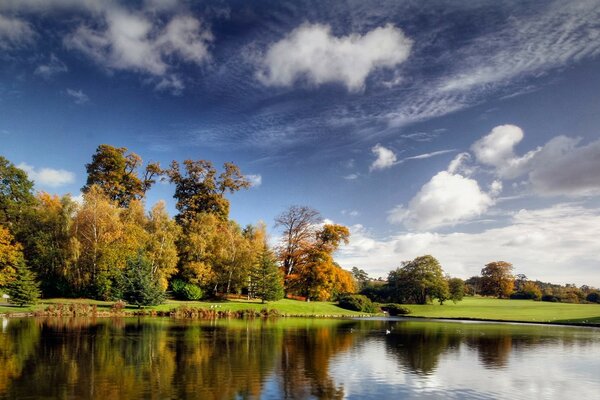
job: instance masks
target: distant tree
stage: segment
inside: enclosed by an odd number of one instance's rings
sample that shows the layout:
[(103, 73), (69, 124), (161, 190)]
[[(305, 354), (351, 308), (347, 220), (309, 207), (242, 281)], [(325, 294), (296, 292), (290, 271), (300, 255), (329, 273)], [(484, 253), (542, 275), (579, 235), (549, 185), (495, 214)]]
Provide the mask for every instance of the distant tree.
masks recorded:
[(8, 301), (21, 307), (28, 304), (36, 304), (40, 297), (41, 293), (35, 274), (26, 266), (24, 262), (20, 262), (17, 267), (16, 278), (6, 286), (6, 290), (9, 297)]
[(305, 261), (308, 250), (314, 245), (315, 237), (318, 225), (321, 221), (321, 217), (318, 211), (306, 206), (291, 206), (275, 218), (275, 226), (283, 229), (281, 240), (278, 250), (278, 255), (286, 276), (294, 274), (297, 267)]
[(16, 167), (4, 157), (0, 156), (0, 224), (9, 229), (13, 235), (17, 233), (19, 224), (28, 208), (34, 204), (33, 187), (33, 182), (29, 180), (26, 172)]
[(470, 296), (474, 296), (481, 293), (481, 282), (482, 278), (478, 276), (473, 276), (465, 280), (465, 294)]
[(252, 270), (250, 278), (253, 296), (262, 300), (263, 304), (266, 301), (276, 301), (282, 299), (284, 296), (282, 271), (278, 268), (277, 262), (275, 257), (265, 244), (259, 255), (256, 263)]
[(225, 192), (233, 193), (241, 189), (250, 187), (250, 182), (242, 174), (238, 166), (232, 163), (225, 163), (223, 172), (219, 175), (211, 162), (206, 160), (187, 160), (183, 161), (184, 172), (177, 161), (172, 162), (170, 168), (165, 171), (171, 183), (175, 185), (175, 192), (174, 197), (177, 201), (176, 207), (179, 213), (176, 217), (177, 221), (182, 225), (194, 219), (198, 213), (204, 213), (213, 214), (223, 220), (227, 220), (229, 215), (229, 202), (225, 197)]
[(600, 292), (595, 291), (590, 293), (589, 293), (586, 298), (587, 301), (589, 302), (596, 303), (600, 303)]
[(369, 281), (368, 273), (363, 270), (364, 269), (360, 269), (357, 267), (352, 267), (351, 272), (358, 285), (358, 290), (360, 291), (364, 289)]
[(85, 194), (93, 185), (97, 185), (105, 192), (109, 199), (116, 202), (120, 207), (127, 207), (132, 200), (139, 200), (143, 198), (146, 192), (155, 182), (154, 178), (162, 173), (159, 163), (151, 163), (146, 166), (143, 178), (139, 176), (139, 170), (142, 165), (142, 159), (135, 153), (127, 153), (128, 149), (124, 147), (117, 148), (107, 144), (103, 144), (97, 147), (96, 153), (92, 157), (92, 162), (85, 165), (88, 175), (86, 185), (81, 189)]
[(542, 293), (540, 289), (534, 282), (530, 281), (525, 281), (527, 282), (522, 283), (521, 288), (519, 292), (523, 294), (523, 297), (527, 299), (540, 300), (542, 296)]
[(150, 262), (140, 254), (136, 257), (128, 259), (126, 267), (122, 279), (122, 286), (121, 290), (123, 294), (123, 299), (128, 303), (139, 307), (162, 304), (165, 298), (165, 294), (158, 281), (152, 273), (152, 266)]
[(417, 258), (409, 262), (405, 262), (402, 267), (390, 272), (388, 279), (392, 300), (399, 303), (408, 303), (425, 304), (435, 298), (442, 302), (448, 298), (448, 284), (444, 277), (443, 271), (437, 259), (428, 254)]
[(458, 278), (448, 278), (449, 293), (450, 295), (449, 299), (455, 303), (462, 300), (464, 296), (465, 292), (465, 283), (462, 279)]
[(497, 261), (486, 264), (486, 265), (481, 272), (481, 292), (483, 295), (494, 296), (501, 298), (508, 298), (513, 291), (514, 287), (514, 277), (512, 273), (513, 268), (512, 264), (504, 261)]

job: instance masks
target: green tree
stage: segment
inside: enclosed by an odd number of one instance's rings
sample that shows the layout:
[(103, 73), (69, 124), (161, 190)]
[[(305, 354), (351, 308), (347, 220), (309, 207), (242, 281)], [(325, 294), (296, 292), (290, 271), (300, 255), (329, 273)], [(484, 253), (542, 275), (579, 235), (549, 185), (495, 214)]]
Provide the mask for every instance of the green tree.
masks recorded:
[(444, 277), (443, 271), (437, 259), (428, 254), (417, 258), (409, 262), (405, 262), (402, 267), (390, 272), (388, 279), (392, 300), (399, 303), (408, 303), (425, 304), (434, 298), (436, 298), (442, 302), (448, 298), (448, 284)]
[(127, 207), (132, 200), (139, 200), (143, 198), (146, 192), (155, 182), (154, 178), (162, 173), (159, 163), (151, 163), (146, 166), (144, 175), (141, 179), (139, 175), (139, 170), (142, 165), (142, 160), (136, 153), (127, 153), (128, 149), (124, 147), (117, 148), (107, 144), (103, 144), (97, 147), (96, 153), (92, 157), (91, 163), (85, 165), (88, 175), (86, 185), (81, 189), (85, 194), (93, 185), (97, 185), (105, 192), (109, 199), (116, 202), (122, 207)]
[(462, 279), (458, 278), (449, 278), (448, 281), (449, 291), (450, 297), (449, 299), (455, 303), (462, 300), (465, 294), (465, 283)]
[(121, 290), (123, 294), (123, 299), (128, 303), (139, 307), (146, 306), (157, 305), (163, 303), (165, 298), (165, 294), (158, 281), (152, 273), (152, 264), (141, 254), (136, 257), (128, 259), (123, 278)]
[(481, 294), (489, 296), (495, 296), (499, 298), (508, 298), (514, 290), (514, 277), (512, 273), (513, 268), (512, 264), (504, 261), (496, 261), (487, 264), (481, 271)]
[(13, 234), (17, 234), (18, 226), (28, 208), (34, 204), (33, 187), (33, 182), (29, 180), (26, 172), (16, 167), (4, 157), (0, 156), (0, 224), (8, 228)]
[(24, 262), (21, 262), (17, 267), (16, 279), (7, 285), (7, 294), (10, 296), (8, 301), (21, 307), (28, 304), (36, 304), (40, 297), (41, 293), (35, 274), (26, 266)]
[(265, 244), (258, 257), (256, 264), (253, 268), (250, 277), (253, 297), (261, 299), (263, 303), (266, 301), (276, 301), (282, 299), (284, 296), (282, 271), (278, 268), (277, 262), (275, 257)]
[(352, 267), (351, 272), (354, 278), (357, 282), (359, 291), (360, 291), (366, 287), (369, 281), (368, 273), (363, 270), (364, 269), (360, 269), (357, 267)]
[(174, 197), (177, 201), (176, 207), (179, 212), (175, 219), (181, 224), (185, 225), (184, 221), (188, 222), (194, 219), (198, 213), (205, 213), (214, 214), (223, 220), (227, 220), (229, 215), (229, 202), (225, 197), (225, 192), (233, 193), (244, 188), (249, 188), (251, 184), (242, 174), (238, 167), (232, 163), (225, 163), (223, 172), (217, 176), (217, 170), (209, 160), (187, 160), (183, 161), (184, 172), (177, 161), (173, 161), (169, 169), (165, 171), (171, 183), (175, 185), (175, 192)]

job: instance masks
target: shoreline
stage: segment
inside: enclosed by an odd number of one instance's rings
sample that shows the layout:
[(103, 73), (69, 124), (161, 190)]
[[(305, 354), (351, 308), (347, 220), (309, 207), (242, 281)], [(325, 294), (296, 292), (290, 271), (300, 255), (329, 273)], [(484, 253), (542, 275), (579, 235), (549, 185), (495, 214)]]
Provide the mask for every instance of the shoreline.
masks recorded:
[(599, 329), (600, 323), (557, 322), (555, 321), (534, 321), (512, 320), (491, 319), (464, 317), (443, 317), (409, 316), (411, 315), (393, 317), (376, 314), (354, 315), (321, 315), (299, 314), (287, 314), (269, 315), (256, 313), (252, 310), (243, 310), (249, 313), (239, 312), (233, 312), (216, 315), (212, 315), (208, 317), (197, 314), (191, 316), (181, 315), (177, 315), (176, 310), (166, 312), (152, 312), (136, 311), (121, 313), (99, 312), (95, 314), (79, 315), (54, 315), (32, 312), (0, 313), (0, 318), (107, 318), (122, 318), (145, 317), (200, 320), (223, 319), (236, 319), (287, 318), (328, 319), (377, 319), (393, 321), (411, 320), (422, 320), (456, 322), (456, 323), (465, 322), (497, 323), (506, 324), (538, 325), (564, 327), (585, 327)]

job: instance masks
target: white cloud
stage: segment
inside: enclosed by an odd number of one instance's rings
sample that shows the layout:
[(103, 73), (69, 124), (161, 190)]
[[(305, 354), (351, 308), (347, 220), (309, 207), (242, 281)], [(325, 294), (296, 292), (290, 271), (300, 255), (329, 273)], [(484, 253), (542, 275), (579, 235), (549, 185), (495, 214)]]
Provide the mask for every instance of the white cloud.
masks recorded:
[(527, 184), (535, 194), (546, 196), (562, 195), (569, 196), (587, 196), (600, 194), (600, 179), (598, 175), (600, 168), (600, 139), (579, 147), (581, 139), (562, 136), (555, 137), (544, 145), (526, 153), (522, 156), (515, 154), (514, 148), (523, 138), (523, 132), (519, 127), (511, 125), (503, 125), (496, 127), (487, 135), (475, 142), (471, 147), (478, 161), (483, 164), (494, 167), (494, 171), (500, 178), (509, 179), (515, 179), (524, 176), (528, 177)]
[(0, 14), (0, 49), (7, 50), (16, 47), (20, 47), (30, 43), (35, 39), (36, 34), (30, 24), (21, 19)]
[(344, 179), (347, 180), (355, 180), (359, 178), (360, 176), (361, 175), (357, 173), (354, 173), (344, 176)]
[(529, 173), (529, 180), (535, 193), (546, 196), (560, 195), (571, 196), (579, 196), (600, 195), (600, 139), (583, 146), (578, 146), (580, 139), (563, 136), (558, 136), (546, 143), (531, 161), (532, 167)]
[(25, 163), (22, 163), (16, 166), (25, 171), (31, 180), (33, 180), (36, 184), (44, 186), (55, 187), (63, 186), (75, 182), (75, 176), (72, 172), (60, 169), (44, 168), (37, 169), (34, 167)]
[(44, 79), (48, 80), (59, 73), (63, 73), (68, 71), (68, 67), (58, 57), (51, 53), (50, 57), (49, 62), (45, 64), (38, 65), (34, 71), (34, 74), (40, 76)]
[(77, 90), (69, 89), (70, 88), (66, 89), (66, 94), (71, 97), (72, 97), (75, 103), (78, 104), (84, 104), (88, 102), (89, 101), (89, 97), (81, 90)]
[(389, 168), (394, 165), (397, 161), (396, 154), (392, 150), (385, 147), (377, 143), (371, 150), (373, 154), (377, 157), (373, 162), (370, 167), (370, 171), (380, 170)]
[(365, 80), (372, 71), (378, 68), (392, 68), (404, 62), (409, 56), (413, 41), (406, 37), (402, 31), (390, 24), (370, 31), (363, 35), (357, 34), (341, 37), (332, 36), (330, 26), (319, 24), (304, 24), (291, 32), (284, 38), (270, 46), (263, 58), (261, 68), (257, 74), (258, 79), (265, 85), (274, 86), (290, 86), (302, 78), (315, 85), (334, 82), (342, 83), (351, 91), (361, 90), (365, 84)]
[(341, 213), (343, 215), (347, 215), (351, 217), (356, 217), (360, 215), (360, 212), (356, 210), (342, 210)]
[(248, 174), (250, 175), (246, 175), (246, 177), (249, 181), (250, 182), (252, 187), (257, 187), (261, 185), (262, 183), (262, 176), (259, 174)]
[(457, 151), (454, 149), (447, 149), (449, 150), (444, 150), (436, 151), (428, 153), (420, 154), (415, 156), (407, 157), (401, 160), (400, 162), (404, 162), (408, 160), (416, 160), (425, 159), (453, 152)]
[(455, 225), (483, 214), (494, 202), (493, 196), (481, 190), (476, 180), (457, 174), (453, 174), (446, 171), (442, 171), (432, 177), (411, 200), (407, 209), (401, 205), (396, 207), (389, 212), (388, 221), (392, 223), (403, 223), (409, 227), (421, 230), (433, 229), (438, 227)]
[(373, 276), (386, 276), (389, 271), (399, 266), (401, 261), (410, 260), (424, 254), (431, 254), (439, 259), (445, 271), (451, 275), (465, 278), (478, 274), (487, 262), (501, 260), (512, 262), (517, 273), (525, 273), (529, 278), (560, 283), (574, 283), (600, 286), (600, 276), (598, 272), (598, 255), (600, 251), (600, 210), (587, 208), (577, 204), (559, 204), (548, 208), (533, 210), (522, 210), (514, 214), (506, 226), (470, 233), (457, 232), (445, 234), (428, 232), (400, 234), (378, 240), (363, 226), (358, 225), (351, 228), (350, 244), (342, 248), (336, 260), (344, 267), (360, 266)]
[(170, 90), (175, 93), (180, 93), (184, 86), (183, 81), (171, 71), (178, 60), (199, 65), (210, 59), (208, 47), (214, 39), (210, 30), (194, 17), (183, 15), (172, 16), (163, 27), (161, 20), (148, 13), (128, 11), (114, 5), (105, 5), (98, 12), (102, 22), (96, 28), (83, 24), (63, 39), (66, 48), (81, 52), (98, 64), (109, 70), (125, 70), (144, 73), (153, 77), (158, 90)]

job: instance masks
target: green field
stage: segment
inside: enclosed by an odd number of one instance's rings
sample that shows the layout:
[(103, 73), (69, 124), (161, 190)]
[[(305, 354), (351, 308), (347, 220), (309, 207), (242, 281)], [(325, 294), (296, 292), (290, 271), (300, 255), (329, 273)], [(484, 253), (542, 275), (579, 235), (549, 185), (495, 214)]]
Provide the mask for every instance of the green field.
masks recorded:
[(532, 322), (579, 323), (600, 324), (600, 304), (577, 304), (544, 302), (528, 300), (509, 300), (475, 297), (467, 297), (462, 301), (457, 303), (447, 302), (442, 306), (437, 304), (421, 305), (406, 305), (411, 311), (411, 316), (435, 318), (474, 319)]
[[(468, 297), (457, 303), (448, 302), (442, 306), (437, 304), (421, 305), (406, 305), (411, 311), (411, 316), (433, 318), (472, 319), (507, 321), (600, 324), (600, 304), (578, 304), (537, 302), (529, 300), (505, 300), (476, 297)], [(246, 309), (259, 310), (264, 308), (275, 309), (285, 316), (355, 317), (363, 314), (342, 309), (331, 302), (305, 302), (285, 299), (280, 301), (263, 304), (258, 301), (232, 300), (206, 302), (182, 301), (170, 300), (159, 306), (145, 308), (146, 310), (167, 311), (183, 306), (199, 308), (237, 311)], [(48, 299), (35, 306), (27, 307), (18, 307), (0, 304), (0, 313), (18, 313), (44, 310), (50, 304), (64, 304), (75, 303), (96, 304), (99, 310), (109, 310), (112, 302), (107, 302), (84, 299)], [(125, 310), (132, 313), (138, 309), (134, 307), (129, 307)]]

